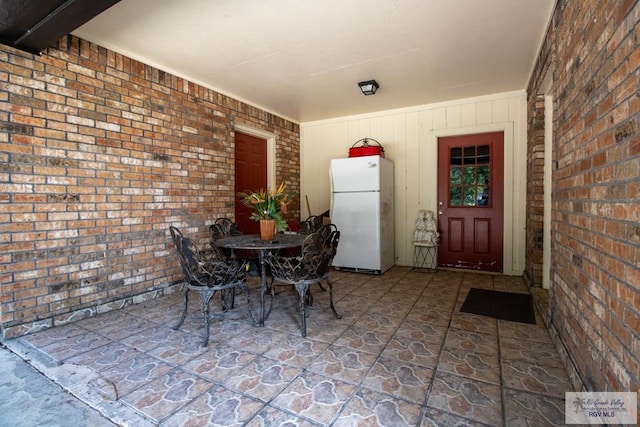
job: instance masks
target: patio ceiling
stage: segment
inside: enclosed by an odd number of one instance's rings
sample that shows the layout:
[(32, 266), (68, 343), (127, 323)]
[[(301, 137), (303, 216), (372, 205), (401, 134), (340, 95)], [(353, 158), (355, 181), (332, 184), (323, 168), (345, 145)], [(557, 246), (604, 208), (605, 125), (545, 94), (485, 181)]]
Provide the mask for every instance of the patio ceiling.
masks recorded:
[[(90, 1), (58, 0), (4, 0), (0, 7), (0, 36), (7, 45), (23, 37), (16, 46), (31, 51), (42, 50), (69, 32), (89, 41), (297, 122), (305, 122), (517, 90), (525, 90), (556, 0), (330, 0), (319, 2), (292, 0), (94, 0)], [(381, 86), (376, 95), (364, 97), (356, 82), (375, 78)], [(40, 28), (33, 34), (23, 32), (35, 28), (20, 23), (25, 16), (30, 23), (36, 14)], [(57, 11), (59, 19), (47, 20), (51, 11)]]

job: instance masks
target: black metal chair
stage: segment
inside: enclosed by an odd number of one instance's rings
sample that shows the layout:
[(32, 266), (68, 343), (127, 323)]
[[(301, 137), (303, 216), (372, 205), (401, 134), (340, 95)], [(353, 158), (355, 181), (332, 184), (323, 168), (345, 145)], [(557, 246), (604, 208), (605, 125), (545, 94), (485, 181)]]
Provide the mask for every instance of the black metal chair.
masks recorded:
[[(225, 260), (229, 258), (232, 258), (236, 255), (230, 250), (223, 250), (215, 246), (214, 242), (221, 238), (237, 235), (242, 235), (243, 233), (239, 225), (227, 218), (218, 218), (209, 227), (211, 239), (212, 247), (215, 254), (222, 259)], [(251, 258), (250, 254), (243, 254), (242, 258)]]
[(323, 224), (323, 219), (319, 216), (315, 215), (311, 215), (304, 220), (300, 222), (299, 231), (298, 229), (298, 234), (310, 234), (316, 232)]
[(242, 235), (243, 233), (239, 225), (234, 222), (228, 218), (218, 218), (210, 226), (210, 233), (213, 240), (216, 240), (220, 238), (235, 235)]
[(306, 328), (307, 306), (312, 304), (312, 297), (308, 287), (314, 283), (328, 282), (330, 296), (330, 308), (337, 319), (342, 318), (336, 311), (333, 300), (332, 284), (329, 278), (329, 270), (338, 245), (340, 235), (339, 231), (334, 229), (324, 239), (322, 234), (318, 232), (310, 234), (306, 237), (302, 245), (300, 255), (294, 257), (271, 255), (267, 257), (267, 261), (270, 266), (273, 280), (270, 291), (274, 291), (274, 284), (278, 282), (294, 285), (299, 297), (299, 307), (301, 318), (301, 336), (306, 337)]
[(185, 281), (184, 288), (184, 306), (181, 318), (173, 329), (178, 330), (182, 325), (186, 317), (190, 291), (197, 291), (201, 301), (201, 308), (204, 319), (203, 346), (208, 346), (210, 315), (209, 304), (215, 293), (220, 290), (222, 302), (222, 310), (226, 311), (234, 307), (235, 299), (235, 290), (239, 288), (247, 292), (247, 306), (250, 311), (249, 296), (249, 289), (246, 283), (245, 268), (245, 261), (237, 260), (222, 260), (215, 255), (208, 257), (198, 250), (194, 242), (185, 236), (175, 227), (171, 226), (170, 230), (174, 244), (177, 250)]
[(244, 234), (242, 230), (238, 224), (227, 218), (218, 218), (209, 227), (211, 238), (211, 243), (215, 254), (223, 259), (239, 259), (246, 260), (249, 267), (251, 267), (249, 273), (253, 275), (259, 275), (259, 267), (258, 256), (256, 252), (251, 250), (239, 250), (223, 249), (219, 248), (215, 245), (215, 241), (221, 238), (232, 236), (240, 235)]
[[(321, 236), (323, 241), (323, 245), (327, 245), (331, 246), (332, 242), (329, 240), (335, 238), (339, 239), (339, 233), (334, 233), (337, 229), (336, 225), (331, 223), (318, 226), (314, 232), (316, 232)], [(329, 282), (328, 274), (330, 270), (331, 264), (336, 253), (337, 247), (337, 242), (327, 266), (325, 267), (326, 272), (324, 281)], [(313, 302), (313, 298), (310, 289), (309, 291), (309, 305), (311, 306)], [(327, 290), (322, 286), (322, 282), (318, 282), (318, 286), (323, 292)]]
[[(331, 251), (326, 258), (327, 264), (323, 266), (324, 273), (322, 281), (318, 282), (318, 286), (323, 292), (326, 291), (321, 282), (325, 282), (331, 287), (331, 283), (329, 277), (329, 273), (331, 269), (331, 265), (336, 254), (338, 242), (340, 237), (340, 235), (335, 224), (330, 223), (320, 226), (316, 232), (322, 237), (323, 245), (327, 250)], [(313, 297), (311, 292), (309, 289), (309, 306), (313, 305)], [(334, 313), (333, 302), (331, 302)]]

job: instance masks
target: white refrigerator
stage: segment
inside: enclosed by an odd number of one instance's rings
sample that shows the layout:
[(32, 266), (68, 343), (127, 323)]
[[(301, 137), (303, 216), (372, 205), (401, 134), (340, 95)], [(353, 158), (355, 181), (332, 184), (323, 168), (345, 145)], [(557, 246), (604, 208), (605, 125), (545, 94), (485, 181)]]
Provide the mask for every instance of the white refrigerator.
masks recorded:
[(331, 160), (330, 167), (331, 189), (331, 205), (330, 212), (331, 222), (335, 224), (340, 232), (340, 239), (333, 265), (336, 269), (379, 274), (383, 273), (394, 265), (395, 259), (393, 175), (393, 162), (379, 156), (365, 156)]

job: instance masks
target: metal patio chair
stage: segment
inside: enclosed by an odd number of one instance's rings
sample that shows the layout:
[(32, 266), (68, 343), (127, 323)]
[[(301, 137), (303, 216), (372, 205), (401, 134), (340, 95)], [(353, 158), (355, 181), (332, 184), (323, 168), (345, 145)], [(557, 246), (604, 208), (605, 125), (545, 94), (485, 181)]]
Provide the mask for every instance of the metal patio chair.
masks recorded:
[(274, 286), (277, 282), (294, 285), (299, 297), (299, 307), (301, 319), (301, 336), (306, 337), (306, 328), (307, 306), (311, 305), (313, 300), (308, 288), (311, 284), (316, 283), (327, 282), (330, 294), (330, 308), (337, 319), (342, 318), (336, 311), (333, 300), (332, 284), (329, 278), (329, 271), (339, 240), (340, 234), (338, 230), (332, 230), (325, 239), (320, 232), (310, 234), (306, 237), (302, 245), (300, 255), (294, 257), (273, 255), (267, 256), (267, 262), (270, 266), (273, 281), (271, 285), (271, 291), (274, 292)]
[(299, 227), (298, 234), (310, 234), (316, 232), (323, 225), (323, 221), (321, 217), (316, 215), (312, 215), (308, 217), (303, 221), (301, 221)]
[(190, 291), (197, 291), (200, 297), (201, 309), (204, 319), (203, 346), (207, 346), (209, 337), (210, 310), (209, 306), (212, 298), (216, 292), (220, 291), (222, 302), (222, 310), (226, 311), (233, 308), (235, 303), (235, 289), (243, 289), (247, 294), (247, 306), (250, 311), (249, 292), (245, 277), (245, 261), (230, 259), (226, 260), (220, 259), (215, 255), (208, 256), (199, 251), (194, 242), (185, 236), (175, 227), (171, 226), (170, 230), (174, 244), (177, 250), (185, 281), (184, 290), (184, 306), (180, 321), (172, 328), (177, 331), (182, 325), (186, 317)]

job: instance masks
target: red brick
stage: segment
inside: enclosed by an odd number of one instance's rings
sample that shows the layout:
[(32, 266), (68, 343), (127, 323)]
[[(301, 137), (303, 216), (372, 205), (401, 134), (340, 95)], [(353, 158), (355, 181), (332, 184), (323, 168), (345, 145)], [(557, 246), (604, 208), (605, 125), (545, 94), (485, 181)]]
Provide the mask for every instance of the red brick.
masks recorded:
[[(640, 168), (640, 138), (637, 121), (640, 104), (637, 93), (640, 64), (640, 49), (638, 45), (640, 7), (636, 1), (626, 0), (619, 9), (598, 8), (588, 2), (560, 2), (548, 33), (530, 82), (541, 81), (543, 70), (554, 69), (554, 155), (558, 162), (554, 172), (553, 206), (552, 303), (557, 309), (552, 320), (558, 329), (559, 338), (568, 349), (571, 362), (582, 378), (588, 378), (590, 388), (612, 390), (639, 382), (637, 347), (640, 337), (638, 317), (640, 301), (638, 296), (640, 240), (628, 226), (640, 220), (638, 200)], [(528, 240), (532, 230), (539, 225), (536, 219), (536, 183), (535, 164), (530, 162), (527, 189), (527, 260), (532, 263), (540, 259)], [(531, 129), (539, 101), (538, 96), (529, 96), (528, 154), (536, 153), (536, 135)], [(594, 306), (591, 294), (605, 300), (603, 306)], [(540, 90), (532, 83), (527, 93), (537, 94)], [(584, 51), (584, 45), (594, 45), (593, 53)]]

